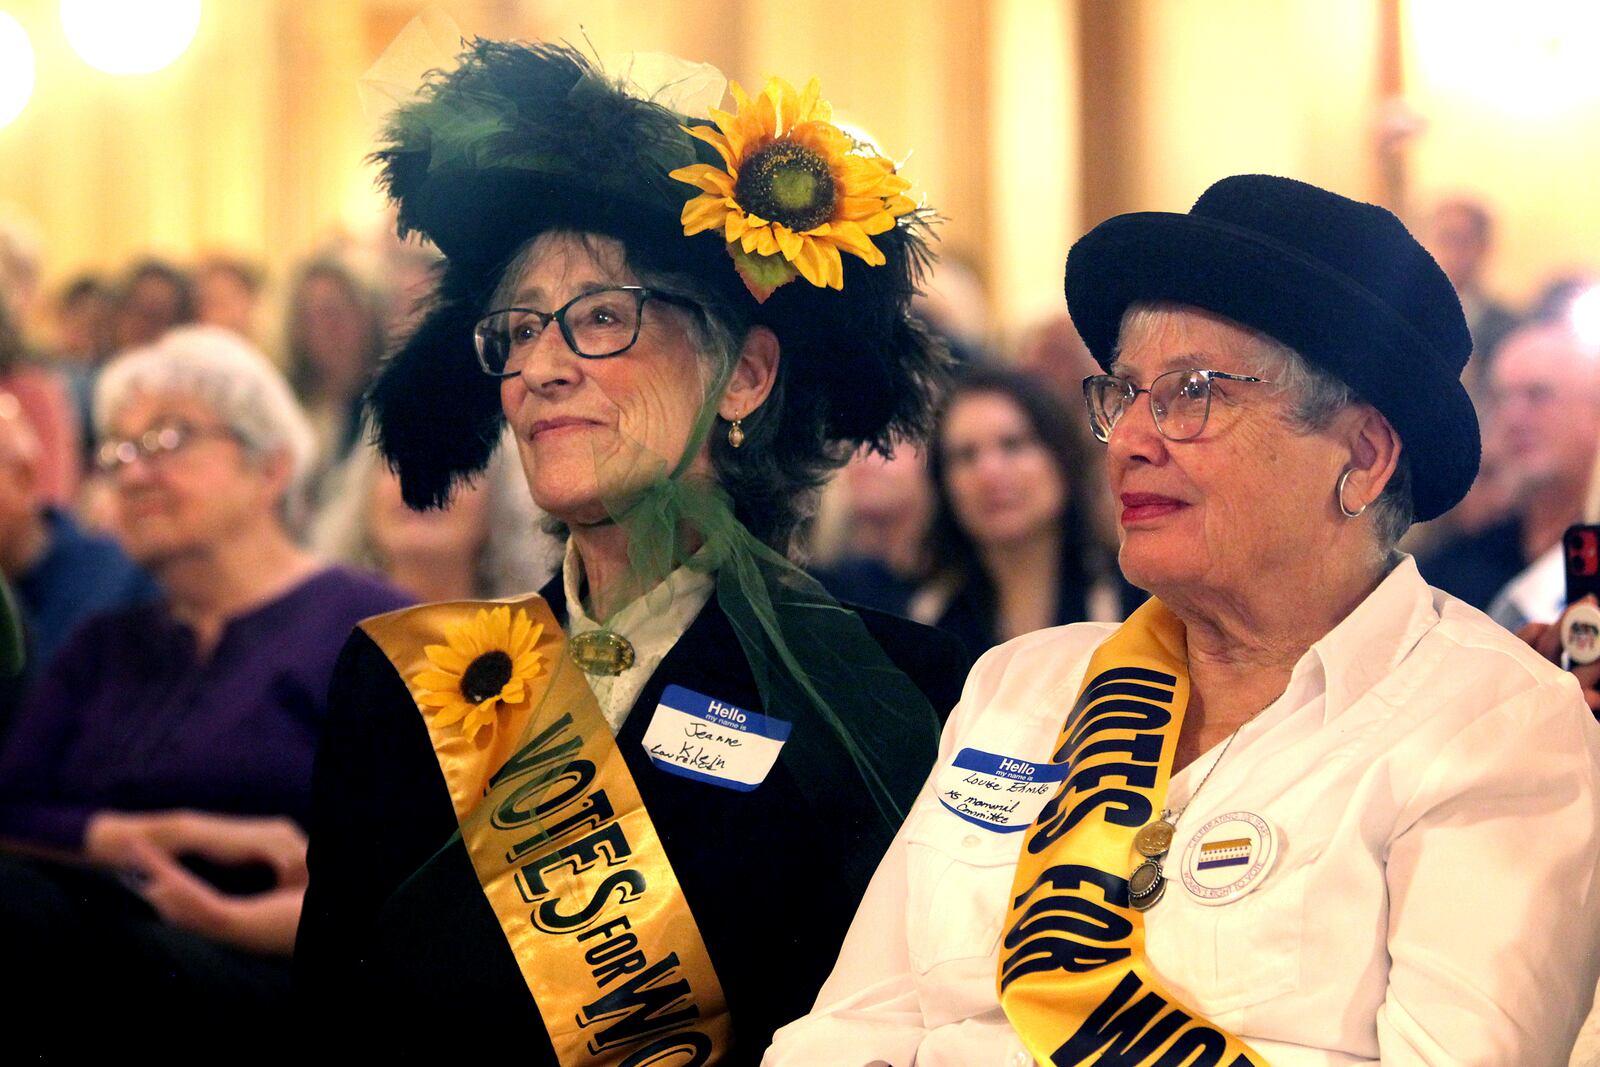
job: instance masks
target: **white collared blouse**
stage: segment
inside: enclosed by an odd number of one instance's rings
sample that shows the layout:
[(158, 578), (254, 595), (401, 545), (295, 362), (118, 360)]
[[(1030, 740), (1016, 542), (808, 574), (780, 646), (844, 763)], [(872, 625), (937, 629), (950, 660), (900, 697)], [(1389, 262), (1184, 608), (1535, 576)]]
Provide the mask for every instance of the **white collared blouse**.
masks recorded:
[[(1600, 941), (1600, 732), (1572, 680), (1469, 606), (1427, 586), (1407, 556), (1361, 605), (1298, 660), (1285, 693), (1242, 730), (1192, 805), (1190, 794), (1216, 762), (1220, 745), (1172, 778), (1167, 806), (1179, 810), (1165, 897), (1145, 915), (1149, 962), (1169, 993), (1282, 1067), (1347, 1064), (1563, 1065), (1595, 991)], [(1079, 623), (1031, 634), (994, 649), (977, 663), (944, 733), (935, 771), (876, 874), (813, 1013), (778, 1032), (764, 1067), (851, 1067), (880, 1062), (900, 1067), (1024, 1067), (1032, 1061), (999, 1008), (996, 990), (999, 940), (1023, 833), (987, 830), (941, 804), (935, 787), (967, 748), (1047, 764), (1093, 651), (1115, 627)], [(1269, 824), (1277, 856), (1249, 892), (1207, 905), (1184, 885), (1179, 867), (1208, 822), (1231, 813), (1251, 813)]]
[[(614, 735), (619, 732), (648, 680), (708, 602), (715, 588), (714, 576), (686, 565), (680, 566), (648, 592), (625, 605), (608, 620), (608, 627), (628, 640), (635, 650), (635, 663), (617, 676), (584, 674)], [(562, 568), (567, 614), (566, 631), (568, 638), (602, 626), (588, 615), (581, 597), (583, 566), (575, 547), (569, 539)]]

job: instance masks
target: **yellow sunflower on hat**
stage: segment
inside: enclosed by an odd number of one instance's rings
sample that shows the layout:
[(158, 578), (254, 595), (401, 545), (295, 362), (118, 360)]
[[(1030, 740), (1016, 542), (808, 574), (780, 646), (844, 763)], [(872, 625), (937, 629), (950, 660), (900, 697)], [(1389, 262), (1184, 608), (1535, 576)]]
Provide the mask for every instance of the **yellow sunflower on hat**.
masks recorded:
[(543, 634), (543, 624), (534, 624), (526, 612), (501, 605), (491, 610), (481, 609), (468, 619), (445, 626), (446, 645), (427, 645), (423, 651), (433, 668), (419, 671), (411, 681), (421, 691), (417, 699), (440, 728), (459, 722), (461, 731), (472, 741), (483, 727), (494, 722), (499, 707), (519, 705), (531, 698), (529, 683), (545, 672), (544, 656), (534, 650)]
[(915, 203), (904, 194), (911, 184), (896, 173), (893, 163), (831, 123), (832, 112), (814, 78), (800, 94), (787, 81), (774, 77), (753, 101), (736, 82), (730, 86), (737, 107), (733, 115), (713, 108), (709, 114), (718, 127), (684, 127), (691, 135), (715, 147), (726, 167), (701, 163), (673, 170), (670, 176), (702, 190), (684, 206), (681, 218), (686, 235), (720, 229), (742, 278), (758, 302), (798, 275), (817, 287), (843, 288), (842, 250), (876, 267), (887, 262), (871, 238), (894, 227), (898, 218), (915, 210)]

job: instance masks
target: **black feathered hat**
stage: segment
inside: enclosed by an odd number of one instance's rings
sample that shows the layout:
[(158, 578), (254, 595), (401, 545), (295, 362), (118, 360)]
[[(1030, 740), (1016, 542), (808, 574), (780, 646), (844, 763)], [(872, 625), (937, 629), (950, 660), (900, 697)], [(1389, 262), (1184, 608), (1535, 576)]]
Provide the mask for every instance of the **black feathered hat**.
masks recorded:
[(1480, 464), (1480, 438), (1476, 413), (1459, 378), (1473, 347), (1458, 297), (1442, 270), (1393, 213), (1292, 179), (1261, 175), (1223, 178), (1204, 192), (1188, 213), (1143, 212), (1120, 215), (1099, 224), (1072, 247), (1066, 263), (1065, 290), (1070, 315), (1094, 357), (1105, 369), (1111, 366), (1123, 314), (1134, 302), (1155, 301), (1193, 305), (1274, 337), (1348, 385), (1392, 422), (1409, 457), (1416, 520), (1432, 519), (1453, 507), (1469, 490)]
[(478, 369), (472, 332), (510, 259), (530, 238), (550, 229), (570, 229), (616, 237), (638, 267), (694, 274), (750, 322), (773, 329), (784, 353), (784, 408), (824, 412), (825, 437), (842, 445), (888, 446), (893, 439), (924, 434), (947, 357), (908, 312), (926, 258), (926, 212), (905, 210), (870, 241), (885, 262), (875, 267), (856, 255), (843, 256), (841, 288), (824, 288), (799, 278), (758, 299), (737, 270), (722, 229), (685, 236), (684, 209), (702, 190), (670, 175), (676, 168), (721, 163), (716, 147), (684, 129), (711, 125), (627, 93), (574, 50), (562, 46), (481, 41), (471, 43), (454, 72), (433, 75), (416, 100), (396, 111), (377, 154), (382, 184), (397, 205), (400, 231), (424, 234), (446, 258), (424, 319), (382, 369), (367, 397), (378, 445), (401, 477), (404, 498), (414, 507), (442, 506), (457, 481), (484, 468), (499, 438), (502, 420), (497, 382)]

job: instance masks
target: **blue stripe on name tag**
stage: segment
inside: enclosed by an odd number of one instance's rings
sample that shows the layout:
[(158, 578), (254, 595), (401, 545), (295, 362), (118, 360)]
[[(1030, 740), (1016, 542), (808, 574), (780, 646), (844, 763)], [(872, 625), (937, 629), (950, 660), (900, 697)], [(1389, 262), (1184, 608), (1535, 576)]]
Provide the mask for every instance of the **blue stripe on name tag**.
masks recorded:
[(1068, 776), (1070, 768), (1068, 764), (1036, 763), (965, 747), (952, 762), (953, 766), (1022, 782), (1061, 782)]
[[(994, 833), (1018, 833), (1030, 826), (1037, 812), (1055, 791), (1053, 787), (1066, 779), (1070, 770), (1069, 765), (1029, 761), (966, 747), (960, 751), (947, 769), (954, 769), (988, 777), (996, 787), (990, 790), (975, 786), (969, 793), (963, 785), (959, 800), (948, 792), (940, 792), (939, 801), (946, 809), (969, 823)], [(1030, 791), (1024, 796), (1000, 788), (1001, 783), (1047, 787), (1037, 792)], [(1022, 809), (1025, 802), (1031, 810)]]
[[(792, 728), (790, 722), (737, 707), (676, 685), (668, 685), (659, 703), (728, 729), (752, 733), (779, 741), (786, 741)], [(685, 771), (686, 776), (703, 777)]]

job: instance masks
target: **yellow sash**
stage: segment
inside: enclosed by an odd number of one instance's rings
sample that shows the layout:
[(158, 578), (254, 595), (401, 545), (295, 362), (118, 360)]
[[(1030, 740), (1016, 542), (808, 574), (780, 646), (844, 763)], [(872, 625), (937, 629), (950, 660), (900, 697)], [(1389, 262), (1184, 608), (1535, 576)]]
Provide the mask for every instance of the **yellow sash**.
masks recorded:
[(542, 598), (535, 595), (505, 603), (523, 635), (537, 634), (538, 674), (522, 688), (520, 701), (501, 703), (493, 723), (471, 735), (439, 713), (438, 647), (491, 605), (465, 601), (427, 605), (367, 620), (361, 626), (396, 667), (423, 712), (471, 861), (564, 1067), (692, 1067), (719, 1062), (729, 1053), (731, 1028), (724, 995), (690, 909), (620, 751), (585, 679), (567, 660), (563, 630)]
[(1132, 843), (1138, 830), (1161, 814), (1190, 691), (1182, 623), (1156, 599), (1149, 600), (1095, 651), (1051, 762), (1069, 764), (1072, 771), (1028, 831), (1016, 873), (1002, 944), (998, 983), (1003, 1010), (1037, 1062), (1050, 1065), (1115, 1064), (1119, 1067), (1256, 1067), (1267, 1062), (1236, 1037), (1185, 1009), (1155, 980), (1145, 956), (1142, 914), (1130, 906), (1127, 877), (1141, 860)]

